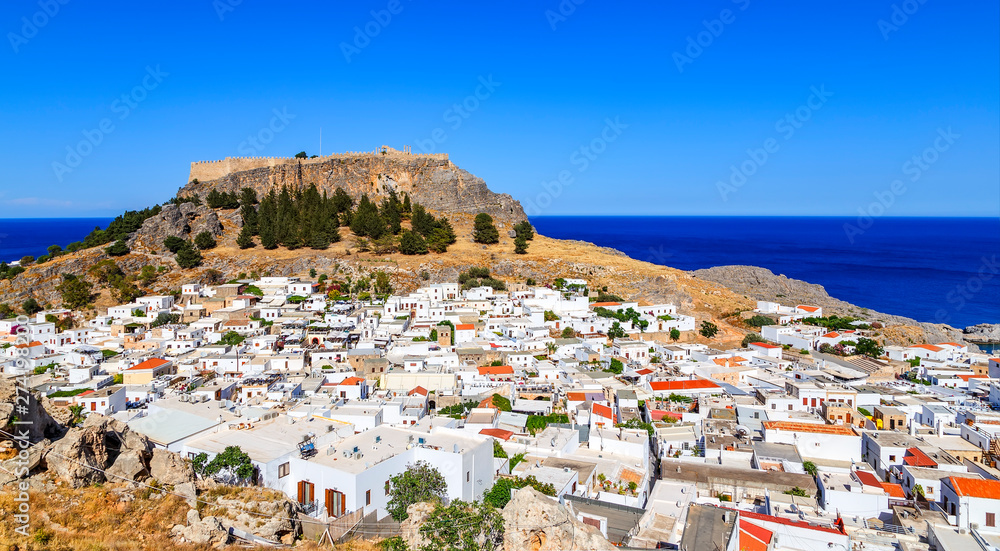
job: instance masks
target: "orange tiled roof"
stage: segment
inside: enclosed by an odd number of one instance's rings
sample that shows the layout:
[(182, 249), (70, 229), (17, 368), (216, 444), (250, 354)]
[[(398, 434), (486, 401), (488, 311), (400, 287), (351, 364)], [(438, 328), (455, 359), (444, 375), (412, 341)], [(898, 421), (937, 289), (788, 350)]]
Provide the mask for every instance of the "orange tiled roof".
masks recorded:
[(717, 384), (705, 379), (699, 379), (697, 380), (654, 381), (650, 383), (651, 390), (657, 391), (684, 390), (705, 389), (710, 389), (719, 388)]
[(504, 366), (487, 366), (479, 367), (478, 371), (480, 375), (512, 375), (514, 372), (513, 367), (509, 365)]
[(642, 478), (642, 474), (627, 468), (623, 468), (619, 476), (619, 479), (627, 484), (629, 482), (634, 482), (637, 484), (641, 484)]
[(417, 395), (428, 396), (429, 391), (421, 386), (418, 386), (408, 392), (408, 395), (412, 396), (413, 395)]
[(780, 348), (779, 346), (770, 344), (768, 343), (760, 342), (757, 342), (753, 343), (749, 343), (751, 344), (749, 345), (756, 346), (767, 349), (771, 349)]
[(928, 344), (916, 344), (918, 345), (913, 345), (908, 348), (920, 348), (928, 350), (933, 352), (937, 352), (943, 350), (943, 349), (937, 346)]
[(767, 429), (794, 432), (806, 432), (810, 433), (855, 436), (857, 435), (850, 426), (818, 424), (784, 421), (765, 421), (761, 424)]
[(596, 302), (590, 304), (591, 308), (601, 307), (614, 306), (619, 306), (622, 304), (618, 302)]
[(905, 493), (901, 485), (897, 484), (887, 483), (881, 483), (881, 485), (886, 491), (889, 495), (889, 497), (899, 499), (906, 499)]
[(868, 471), (857, 470), (853, 472), (863, 486), (867, 486), (882, 487), (881, 481), (872, 473)]
[(30, 343), (24, 344), (24, 343), (16, 345), (15, 348), (22, 348), (20, 349), (39, 346), (42, 346), (42, 343), (38, 341), (31, 341)]
[(339, 383), (340, 385), (347, 386), (354, 386), (363, 383), (365, 379), (358, 377), (348, 377)]
[(926, 467), (933, 468), (938, 466), (938, 464), (917, 447), (912, 447), (906, 450), (906, 455), (903, 460), (904, 464), (919, 467)]
[(129, 368), (126, 370), (141, 370), (154, 369), (170, 362), (166, 360), (157, 358), (152, 358), (144, 361), (140, 363), (135, 366)]
[(455, 327), (456, 331), (461, 330), (474, 330), (475, 326), (474, 324), (460, 324)]
[(502, 429), (494, 428), (483, 428), (479, 434), (485, 435), (504, 440), (507, 441), (515, 434), (511, 431)]
[(992, 480), (968, 478), (948, 477), (949, 484), (959, 496), (993, 499), (1000, 499), (1000, 481)]
[(592, 403), (592, 413), (608, 419), (611, 419), (614, 423), (615, 417), (613, 411), (609, 406), (601, 405), (603, 404)]
[(801, 310), (804, 310), (808, 312), (815, 312), (819, 310), (819, 308), (817, 307), (802, 305), (798, 305), (797, 308)]

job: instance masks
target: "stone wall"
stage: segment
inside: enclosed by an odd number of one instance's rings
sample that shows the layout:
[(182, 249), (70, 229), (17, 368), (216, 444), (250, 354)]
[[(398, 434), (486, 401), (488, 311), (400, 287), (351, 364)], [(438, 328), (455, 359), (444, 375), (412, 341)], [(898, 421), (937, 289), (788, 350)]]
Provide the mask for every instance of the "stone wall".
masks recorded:
[(376, 152), (337, 154), (312, 159), (278, 158), (228, 158), (222, 161), (193, 163), (189, 183), (177, 192), (180, 197), (195, 195), (204, 196), (213, 189), (225, 192), (236, 192), (245, 187), (253, 188), (260, 197), (279, 187), (303, 188), (315, 183), (320, 190), (332, 195), (339, 187), (356, 199), (365, 193), (374, 200), (379, 200), (394, 191), (398, 194), (408, 193), (412, 200), (435, 212), (474, 214), (486, 212), (501, 222), (515, 223), (526, 218), (520, 203), (507, 194), (498, 194), (491, 191), (483, 180), (451, 163), (446, 154), (415, 154), (384, 147)]

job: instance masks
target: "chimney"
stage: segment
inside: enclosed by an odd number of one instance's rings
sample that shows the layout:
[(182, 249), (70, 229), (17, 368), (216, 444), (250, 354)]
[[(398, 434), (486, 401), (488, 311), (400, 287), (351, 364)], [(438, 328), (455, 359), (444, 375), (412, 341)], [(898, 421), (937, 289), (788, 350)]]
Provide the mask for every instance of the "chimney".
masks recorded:
[(913, 419), (912, 421), (911, 419), (909, 427), (909, 432), (911, 436), (916, 436), (916, 423)]

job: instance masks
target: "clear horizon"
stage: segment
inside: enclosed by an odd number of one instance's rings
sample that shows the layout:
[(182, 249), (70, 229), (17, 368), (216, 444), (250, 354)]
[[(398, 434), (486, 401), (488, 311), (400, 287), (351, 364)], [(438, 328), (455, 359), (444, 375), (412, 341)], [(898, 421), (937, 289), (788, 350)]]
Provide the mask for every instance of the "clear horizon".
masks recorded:
[(186, 183), (191, 162), (237, 156), (289, 157), (302, 150), (312, 154), (410, 146), (414, 152), (448, 152), (453, 162), (523, 203), (529, 215), (758, 216), (815, 216), (988, 217), (1000, 216), (1000, 5), (969, 2), (909, 4), (853, 1), (825, 6), (733, 0), (704, 5), (630, 7), (577, 1), (470, 6), (457, 3), (424, 6), (405, 0), (376, 0), (341, 6), (289, 2), (279, 8), (229, 0), (211, 3), (182, 1), (167, 6), (58, 3), (52, 15), (35, 3), (3, 5), (7, 43), (2, 54), (11, 83), (0, 94), (5, 110), (0, 209), (30, 218), (107, 217), (164, 202)]

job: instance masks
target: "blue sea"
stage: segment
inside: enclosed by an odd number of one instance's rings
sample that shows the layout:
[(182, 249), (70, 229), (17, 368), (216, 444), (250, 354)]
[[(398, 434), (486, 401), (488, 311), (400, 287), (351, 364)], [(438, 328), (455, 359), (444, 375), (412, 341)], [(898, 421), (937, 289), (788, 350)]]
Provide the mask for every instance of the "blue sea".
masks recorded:
[[(530, 219), (541, 234), (556, 238), (583, 240), (618, 249), (634, 258), (687, 270), (734, 264), (762, 266), (789, 277), (823, 285), (831, 295), (868, 309), (961, 327), (981, 323), (1000, 323), (1000, 226), (1000, 218), (879, 218), (859, 234), (845, 231), (844, 224), (858, 224), (855, 218), (795, 217), (623, 217), (545, 216)], [(12, 261), (26, 255), (41, 256), (49, 245), (81, 240), (96, 226), (106, 227), (111, 218), (74, 218), (66, 219), (0, 219), (0, 261)]]
[(615, 248), (634, 258), (687, 270), (723, 265), (754, 265), (768, 268), (776, 274), (823, 285), (831, 296), (877, 311), (909, 317), (920, 321), (946, 323), (959, 328), (980, 323), (1000, 323), (1000, 218), (878, 218), (866, 229), (859, 228), (857, 218), (812, 217), (631, 217), (541, 216), (530, 218), (539, 233), (554, 238), (575, 239)]

